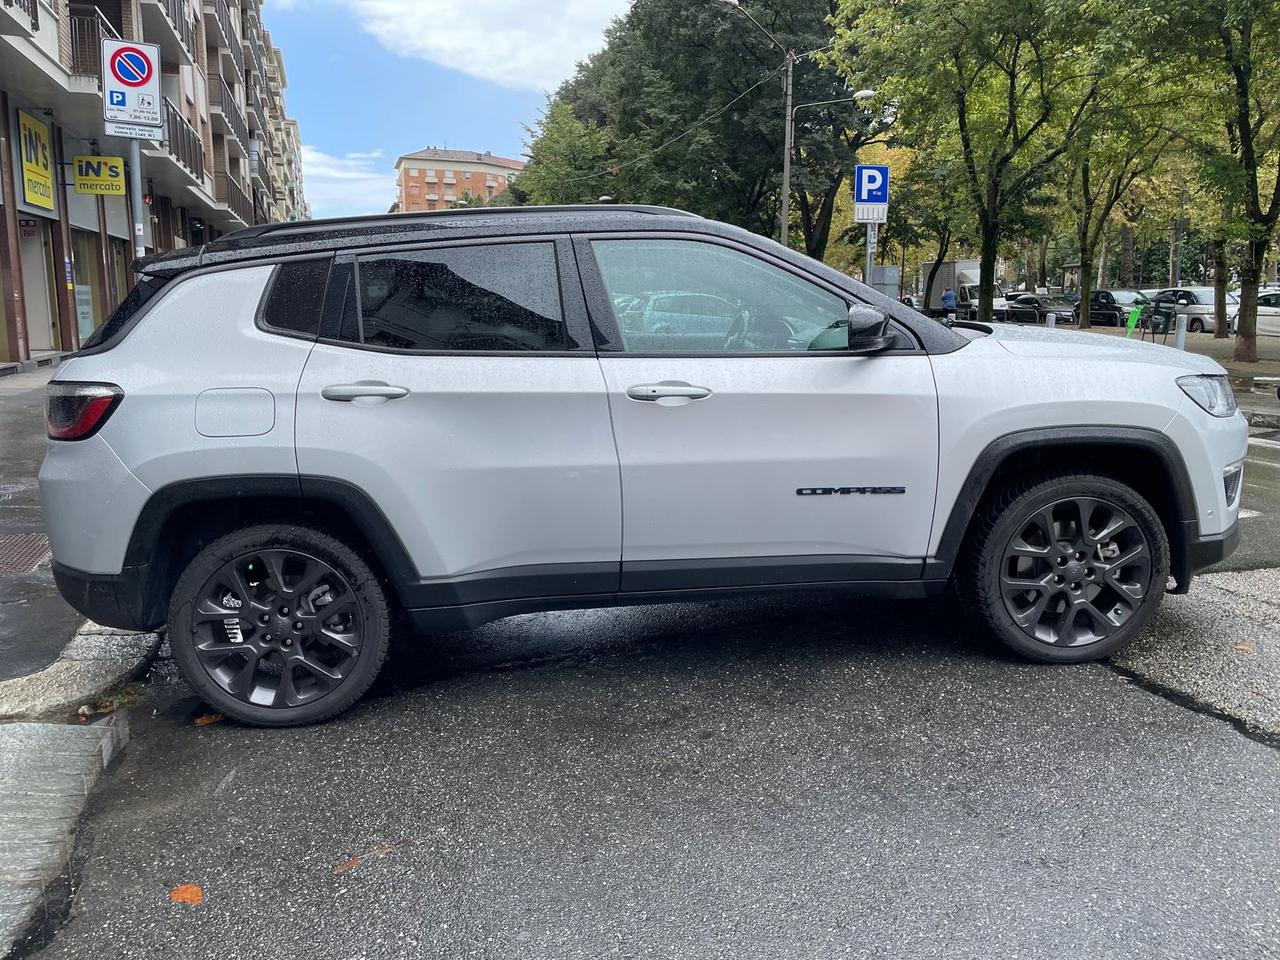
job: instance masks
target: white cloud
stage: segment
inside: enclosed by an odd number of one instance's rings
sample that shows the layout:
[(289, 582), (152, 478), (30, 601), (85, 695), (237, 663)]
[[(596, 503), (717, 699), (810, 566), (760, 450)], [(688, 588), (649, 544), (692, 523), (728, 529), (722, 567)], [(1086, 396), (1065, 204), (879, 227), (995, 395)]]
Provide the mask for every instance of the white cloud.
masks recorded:
[(602, 31), (612, 18), (625, 12), (631, 0), (407, 0), (354, 0), (353, 4), (365, 29), (393, 53), (424, 59), (511, 88), (551, 91), (571, 74), (576, 63), (602, 48)]
[(337, 156), (327, 154), (312, 146), (302, 145), (302, 162), (305, 192), (315, 218), (387, 212), (395, 197), (394, 163), (383, 160), (383, 151), (355, 152)]

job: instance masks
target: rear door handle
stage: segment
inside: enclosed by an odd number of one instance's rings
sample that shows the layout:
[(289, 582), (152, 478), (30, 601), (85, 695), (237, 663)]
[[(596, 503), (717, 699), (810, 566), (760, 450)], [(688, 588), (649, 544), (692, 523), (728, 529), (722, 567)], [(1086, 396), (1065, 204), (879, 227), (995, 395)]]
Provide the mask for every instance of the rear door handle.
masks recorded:
[(361, 399), (379, 399), (387, 401), (406, 397), (410, 391), (406, 388), (392, 385), (379, 381), (361, 381), (355, 383), (330, 385), (321, 389), (321, 396), (326, 400), (338, 402), (350, 402)]
[(687, 401), (704, 399), (710, 396), (712, 391), (706, 387), (695, 386), (683, 381), (665, 381), (657, 383), (635, 385), (627, 389), (627, 396), (632, 399), (642, 401), (658, 401), (664, 399), (681, 399)]

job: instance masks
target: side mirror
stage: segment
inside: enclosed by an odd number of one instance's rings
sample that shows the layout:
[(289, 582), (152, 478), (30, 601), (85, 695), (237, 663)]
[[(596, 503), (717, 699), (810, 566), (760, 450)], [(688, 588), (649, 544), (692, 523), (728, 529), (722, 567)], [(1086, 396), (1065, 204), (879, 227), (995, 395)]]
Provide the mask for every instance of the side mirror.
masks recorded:
[(854, 355), (868, 355), (878, 353), (892, 348), (897, 339), (892, 335), (889, 318), (879, 311), (865, 306), (855, 305), (850, 308), (847, 328), (849, 341), (848, 352)]

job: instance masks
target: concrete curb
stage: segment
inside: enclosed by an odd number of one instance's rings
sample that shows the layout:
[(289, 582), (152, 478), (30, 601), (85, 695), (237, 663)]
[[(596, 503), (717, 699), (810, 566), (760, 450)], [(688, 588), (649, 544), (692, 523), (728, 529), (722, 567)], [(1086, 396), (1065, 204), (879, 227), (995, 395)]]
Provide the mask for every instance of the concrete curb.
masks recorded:
[(7, 956), (18, 942), (36, 935), (52, 921), (70, 892), (62, 878), (71, 857), (75, 830), (93, 785), (129, 740), (129, 726), (123, 714), (115, 714), (87, 726), (40, 723), (17, 723), (0, 725), (0, 894), (0, 956)]
[(38, 673), (0, 682), (0, 720), (26, 720), (65, 716), (73, 713), (84, 703), (95, 707), (104, 695), (116, 687), (139, 677), (146, 671), (159, 648), (161, 640), (158, 634), (138, 634), (117, 630), (86, 622), (78, 631), (56, 662)]
[(1280, 413), (1253, 411), (1241, 408), (1251, 427), (1273, 429), (1280, 429)]

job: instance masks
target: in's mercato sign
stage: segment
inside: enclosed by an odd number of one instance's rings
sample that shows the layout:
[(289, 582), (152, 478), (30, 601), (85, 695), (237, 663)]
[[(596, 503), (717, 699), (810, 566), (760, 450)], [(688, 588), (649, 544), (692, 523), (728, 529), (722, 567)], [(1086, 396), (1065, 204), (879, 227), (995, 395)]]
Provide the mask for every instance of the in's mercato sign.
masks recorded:
[(73, 163), (75, 192), (81, 194), (108, 196), (125, 196), (124, 162), (120, 157), (88, 156), (74, 156)]
[(55, 210), (54, 167), (49, 128), (47, 124), (23, 111), (18, 110), (22, 188), (23, 201), (31, 206), (51, 210)]

